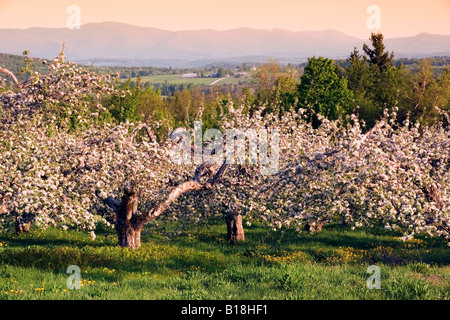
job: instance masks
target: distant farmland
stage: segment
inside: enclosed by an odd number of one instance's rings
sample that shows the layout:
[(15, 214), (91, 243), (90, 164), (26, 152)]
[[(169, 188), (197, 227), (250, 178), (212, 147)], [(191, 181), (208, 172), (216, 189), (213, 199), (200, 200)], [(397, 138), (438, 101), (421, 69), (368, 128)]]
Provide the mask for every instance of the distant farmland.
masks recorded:
[[(145, 76), (140, 79), (144, 83), (148, 82), (152, 85), (160, 84), (161, 85), (166, 84), (183, 85), (181, 84), (206, 85), (210, 85), (220, 79), (218, 78), (182, 78), (181, 79), (182, 75), (158, 75), (154, 76)], [(217, 82), (216, 85), (231, 84), (236, 84), (248, 82), (250, 81), (250, 76), (246, 76), (238, 78), (233, 77), (229, 77)], [(132, 78), (133, 82), (137, 80), (137, 78)]]

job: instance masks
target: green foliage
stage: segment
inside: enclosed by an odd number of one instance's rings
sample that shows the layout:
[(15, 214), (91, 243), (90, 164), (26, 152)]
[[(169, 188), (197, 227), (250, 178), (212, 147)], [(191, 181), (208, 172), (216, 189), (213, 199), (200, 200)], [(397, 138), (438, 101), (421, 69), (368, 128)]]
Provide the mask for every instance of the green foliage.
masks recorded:
[(262, 105), (268, 103), (272, 99), (274, 91), (275, 85), (277, 81), (282, 73), (282, 67), (277, 61), (273, 60), (269, 60), (268, 62), (260, 65), (252, 76), (252, 80), (256, 83), (256, 98), (257, 104)]
[(242, 90), (243, 95), (242, 100), (243, 104), (250, 107), (250, 113), (264, 105), (263, 116), (267, 114), (276, 114), (281, 117), (284, 113), (294, 108), (297, 103), (297, 87), (299, 80), (297, 68), (290, 65), (284, 67), (275, 60), (269, 60), (267, 63), (261, 64), (253, 74), (252, 79), (255, 87), (251, 90), (247, 87)]
[(379, 70), (381, 72), (385, 71), (388, 67), (392, 65), (394, 57), (394, 53), (385, 52), (385, 46), (383, 42), (384, 36), (380, 33), (376, 34), (372, 33), (370, 38), (372, 47), (371, 49), (367, 44), (363, 44), (363, 49), (366, 54), (365, 60), (369, 62), (370, 66), (376, 66)]
[(430, 59), (425, 59), (420, 62), (418, 72), (409, 75), (410, 85), (408, 89), (403, 94), (405, 101), (402, 111), (404, 117), (408, 116), (414, 121), (418, 121), (425, 125), (430, 125), (444, 119), (442, 119), (442, 111), (449, 111), (450, 99), (450, 69), (445, 69), (437, 78), (433, 70)]
[(220, 67), (217, 73), (217, 77), (220, 78), (225, 77), (225, 76), (227, 73), (226, 69), (224, 67)]
[(331, 120), (335, 120), (349, 111), (349, 107), (354, 94), (348, 88), (346, 79), (337, 75), (336, 71), (336, 67), (333, 60), (320, 57), (318, 58), (314, 57), (308, 59), (308, 63), (305, 68), (305, 72), (301, 78), (301, 81), (298, 87), (299, 107), (307, 109), (311, 109), (315, 112), (324, 116)]
[(246, 87), (242, 89), (243, 96), (243, 103), (245, 107), (251, 106), (255, 104), (255, 96), (252, 92), (249, 87)]
[[(24, 50), (23, 56), (0, 53), (0, 66), (4, 67), (12, 72), (17, 75), (27, 66), (32, 70), (41, 73), (47, 73), (48, 69), (46, 65), (42, 64), (42, 61), (37, 59), (33, 59), (28, 56), (29, 52)], [(26, 80), (25, 76), (22, 80)]]
[(348, 87), (355, 93), (355, 98), (352, 104), (352, 108), (365, 123), (369, 130), (383, 114), (384, 109), (392, 110), (392, 108), (398, 107), (403, 116), (402, 120), (406, 119), (405, 115), (408, 109), (404, 94), (409, 88), (409, 74), (407, 68), (402, 65), (394, 66), (393, 63), (394, 53), (385, 52), (382, 34), (372, 34), (371, 39), (372, 49), (366, 44), (363, 45), (363, 49), (366, 55), (361, 56), (356, 47), (350, 55), (349, 59), (347, 59), (348, 65), (345, 69), (345, 75), (348, 82)]
[(193, 99), (192, 92), (185, 87), (182, 91), (178, 92), (174, 95), (174, 98), (169, 105), (169, 110), (174, 117), (176, 126), (181, 126), (186, 128), (190, 127), (195, 120), (197, 114), (198, 106), (195, 105)]
[(360, 55), (356, 47), (348, 59), (349, 66), (345, 70), (345, 75), (347, 79), (348, 83), (348, 88), (356, 94), (365, 95), (370, 87), (372, 86), (375, 80), (374, 75), (371, 70), (365, 59)]
[(121, 86), (124, 91), (128, 91), (128, 94), (121, 93), (114, 95), (110, 98), (110, 107), (109, 111), (116, 120), (120, 122), (124, 122), (128, 120), (131, 122), (137, 121), (139, 118), (138, 111), (139, 89), (138, 87), (130, 88), (130, 84), (131, 80), (129, 80)]
[[(427, 125), (446, 120), (441, 111), (449, 111), (450, 91), (449, 58), (441, 57), (426, 59), (407, 59), (393, 60), (394, 54), (385, 49), (383, 34), (371, 34), (370, 43), (363, 45), (363, 55), (355, 48), (346, 61), (337, 61), (333, 64), (331, 60), (320, 58), (311, 58), (306, 65), (305, 72), (299, 85), (298, 66), (283, 66), (273, 59), (259, 66), (252, 76), (253, 83), (236, 84), (213, 89), (208, 86), (164, 83), (156, 85), (145, 83), (145, 77), (176, 77), (182, 73), (198, 73), (206, 76), (213, 73), (222, 76), (231, 70), (230, 66), (207, 67), (194, 69), (181, 69), (146, 67), (84, 67), (88, 70), (120, 73), (120, 79), (130, 79), (120, 86), (131, 93), (127, 95), (117, 94), (106, 103), (109, 112), (96, 112), (94, 98), (90, 103), (94, 104), (90, 113), (98, 114), (98, 120), (102, 122), (144, 121), (149, 122), (156, 120), (165, 122), (161, 135), (165, 135), (168, 128), (178, 126), (190, 126), (190, 120), (198, 118), (200, 110), (207, 127), (216, 127), (220, 124), (218, 108), (221, 100), (226, 99), (236, 104), (244, 104), (252, 110), (256, 107), (265, 106), (265, 112), (281, 115), (293, 108), (307, 107), (331, 119), (355, 112), (366, 124), (367, 129), (371, 128), (382, 115), (384, 108), (399, 107), (398, 119), (401, 124), (406, 118)], [(48, 67), (41, 60), (28, 58), (28, 51), (22, 56), (0, 54), (0, 65), (23, 77), (19, 80), (24, 81), (36, 71), (42, 74), (48, 73)], [(62, 102), (58, 104), (45, 106), (50, 114), (59, 116), (57, 121), (66, 122), (71, 131), (85, 128), (90, 123), (85, 121), (84, 116), (72, 111), (70, 106), (63, 106)], [(10, 81), (1, 91), (14, 89)], [(238, 68), (249, 72), (250, 66), (243, 65)], [(212, 81), (206, 78), (197, 80)]]
[(276, 81), (272, 97), (269, 102), (269, 106), (265, 112), (273, 112), (277, 113), (281, 117), (285, 113), (296, 107), (298, 98), (297, 95), (297, 88), (298, 82), (293, 74), (289, 72), (280, 76)]

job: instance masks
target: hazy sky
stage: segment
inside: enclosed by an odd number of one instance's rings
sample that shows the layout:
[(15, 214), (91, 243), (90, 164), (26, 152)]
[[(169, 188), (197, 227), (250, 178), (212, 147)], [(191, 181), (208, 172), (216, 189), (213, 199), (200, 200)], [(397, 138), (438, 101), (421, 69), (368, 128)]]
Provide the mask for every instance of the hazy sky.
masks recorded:
[(81, 24), (95, 22), (114, 21), (169, 30), (181, 30), (204, 29), (226, 30), (243, 27), (262, 29), (270, 29), (277, 28), (295, 31), (334, 29), (359, 38), (369, 38), (371, 30), (367, 27), (368, 14), (366, 9), (372, 4), (380, 7), (381, 29), (386, 38), (415, 35), (422, 32), (450, 35), (450, 0), (327, 0), (157, 0), (4, 0), (0, 0), (0, 28), (57, 27), (65, 27), (69, 15), (66, 11), (69, 5), (77, 5), (81, 12)]

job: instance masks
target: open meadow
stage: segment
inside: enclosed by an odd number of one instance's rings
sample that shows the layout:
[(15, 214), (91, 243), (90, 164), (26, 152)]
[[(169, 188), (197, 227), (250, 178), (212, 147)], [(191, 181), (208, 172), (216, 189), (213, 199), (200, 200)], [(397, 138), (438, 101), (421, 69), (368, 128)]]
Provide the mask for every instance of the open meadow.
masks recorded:
[[(108, 299), (131, 300), (137, 299), (204, 300), (270, 300), (383, 299), (406, 300), (419, 299), (450, 300), (450, 250), (446, 244), (436, 239), (416, 239), (409, 242), (398, 240), (394, 234), (375, 229), (364, 229), (353, 231), (337, 224), (326, 226), (321, 233), (296, 234), (292, 232), (267, 234), (265, 229), (253, 226), (246, 229), (246, 241), (233, 246), (226, 243), (225, 226), (211, 226), (184, 232), (179, 236), (168, 240), (149, 230), (143, 232), (143, 242), (141, 248), (134, 250), (124, 249), (117, 246), (117, 239), (113, 230), (98, 232), (94, 241), (85, 233), (74, 231), (64, 232), (57, 229), (32, 229), (29, 234), (17, 235), (3, 233), (0, 238), (0, 299), (60, 299), (73, 300)], [(368, 289), (366, 282), (370, 275), (366, 270), (371, 264), (380, 267), (381, 289)], [(67, 283), (70, 275), (66, 271), (71, 264), (81, 268), (81, 289), (68, 289)]]
[[(182, 78), (182, 75), (158, 75), (154, 76), (145, 76), (140, 79), (144, 83), (148, 82), (152, 85), (162, 85), (166, 84), (179, 85), (186, 85), (190, 84), (195, 85), (206, 85), (204, 86), (212, 85), (215, 81), (218, 85), (229, 84), (237, 84), (248, 81), (250, 77), (245, 77), (237, 78), (233, 77), (223, 78)], [(132, 78), (133, 82), (137, 80), (137, 78)]]

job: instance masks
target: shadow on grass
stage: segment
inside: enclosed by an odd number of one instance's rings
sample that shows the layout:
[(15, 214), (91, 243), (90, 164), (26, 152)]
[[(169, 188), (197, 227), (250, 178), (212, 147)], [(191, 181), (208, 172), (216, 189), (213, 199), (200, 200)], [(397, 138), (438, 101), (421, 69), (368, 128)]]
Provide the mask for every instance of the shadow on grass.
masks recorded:
[[(226, 243), (226, 228), (222, 226), (214, 226), (190, 235), (184, 233), (180, 236), (166, 241), (149, 230), (142, 235), (142, 248), (133, 251), (116, 246), (115, 234), (111, 232), (99, 232), (96, 242), (87, 237), (82, 237), (80, 233), (65, 234), (61, 236), (56, 232), (44, 234), (45, 238), (29, 237), (25, 236), (14, 239), (8, 248), (0, 251), (0, 262), (13, 266), (30, 267), (58, 272), (65, 271), (69, 265), (76, 265), (83, 269), (113, 268), (122, 273), (133, 272), (161, 272), (169, 270), (187, 270), (197, 268), (211, 272), (221, 272), (233, 263), (248, 265), (262, 263), (261, 254), (276, 254), (281, 251), (293, 252), (302, 251), (309, 255), (311, 262), (325, 263), (340, 248), (350, 248), (358, 250), (365, 250), (371, 254), (366, 262), (372, 263), (399, 264), (410, 261), (418, 261), (427, 263), (450, 264), (449, 248), (442, 246), (441, 242), (432, 240), (438, 244), (428, 254), (424, 248), (404, 250), (402, 243), (394, 238), (395, 234), (386, 234), (383, 230), (363, 229), (352, 231), (348, 227), (337, 225), (327, 225), (321, 233), (297, 233), (292, 231), (269, 233), (265, 229), (256, 226), (246, 227), (246, 241), (233, 246)], [(375, 251), (375, 248), (391, 248), (394, 252)], [(264, 251), (258, 252), (260, 247), (264, 247)], [(109, 277), (115, 280), (116, 274)], [(163, 250), (170, 250), (167, 254)], [(2, 236), (0, 242), (6, 237)]]
[(19, 235), (12, 233), (0, 234), (0, 242), (6, 242), (12, 248), (20, 248), (32, 246), (40, 246), (50, 248), (65, 246), (72, 247), (81, 247), (85, 246), (98, 247), (103, 247), (109, 245), (115, 245), (117, 242), (117, 238), (115, 234), (102, 230), (96, 231), (96, 239), (92, 240), (89, 235), (85, 232), (74, 230), (64, 231), (63, 235), (60, 229), (40, 230), (35, 227), (28, 233), (24, 233)]
[[(247, 249), (250, 247), (260, 245), (268, 245), (274, 249), (283, 248), (290, 246), (299, 248), (324, 247), (351, 247), (357, 249), (368, 249), (372, 248), (376, 245), (391, 246), (397, 246), (399, 242), (391, 237), (393, 236), (382, 233), (378, 235), (360, 231), (350, 231), (350, 228), (339, 226), (341, 225), (330, 225), (325, 227), (322, 232), (314, 233), (299, 233), (290, 230), (283, 232), (275, 232), (267, 233), (267, 231), (257, 227), (249, 227), (245, 228), (246, 241), (233, 246), (226, 243), (225, 228), (222, 234), (202, 233), (195, 235), (197, 240), (204, 248), (215, 249), (219, 246), (226, 251), (234, 252), (240, 248)], [(189, 247), (192, 246), (192, 242), (188, 241), (186, 235), (183, 235), (173, 240), (177, 245)]]
[[(407, 244), (396, 238), (401, 236), (401, 233), (393, 233), (378, 227), (353, 230), (349, 227), (338, 224), (328, 224), (320, 233), (299, 233), (294, 231), (276, 232), (269, 233), (260, 227), (245, 227), (246, 241), (235, 245), (226, 244), (225, 228), (214, 229), (214, 233), (198, 233), (194, 242), (189, 240), (187, 234), (173, 239), (169, 242), (176, 246), (190, 248), (195, 245), (195, 249), (207, 251), (217, 251), (225, 255), (238, 255), (249, 258), (257, 258), (265, 254), (276, 254), (281, 251), (302, 251), (308, 254), (314, 262), (327, 263), (331, 261), (343, 262), (338, 259), (326, 259), (336, 257), (336, 253), (340, 250), (351, 252), (355, 250), (365, 257), (359, 259), (366, 264), (381, 263), (388, 265), (401, 265), (413, 262), (430, 263), (440, 265), (445, 265), (450, 263), (449, 249), (446, 243), (439, 239), (423, 239), (420, 247), (413, 244)], [(247, 262), (253, 259), (247, 259), (243, 262)], [(263, 246), (263, 251), (259, 248)]]

